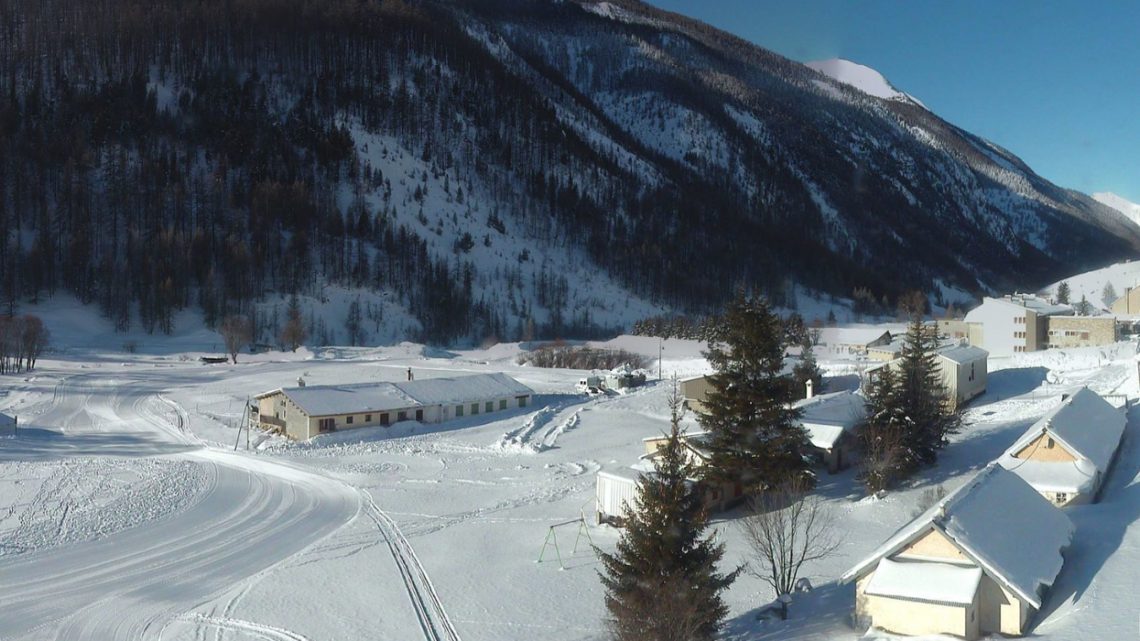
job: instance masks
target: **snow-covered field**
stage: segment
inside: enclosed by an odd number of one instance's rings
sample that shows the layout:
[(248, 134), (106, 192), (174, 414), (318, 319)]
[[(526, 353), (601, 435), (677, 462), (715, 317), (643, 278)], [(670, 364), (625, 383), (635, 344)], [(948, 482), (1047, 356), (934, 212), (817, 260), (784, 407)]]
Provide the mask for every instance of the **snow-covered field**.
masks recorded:
[[(592, 398), (573, 392), (582, 372), (516, 366), (517, 343), (454, 353), (405, 343), (385, 348), (343, 348), (257, 355), (233, 365), (202, 365), (195, 360), (209, 336), (192, 334), (163, 348), (126, 356), (107, 348), (81, 348), (81, 322), (72, 330), (56, 325), (57, 342), (76, 346), (45, 358), (34, 373), (0, 378), (0, 411), (21, 416), (19, 436), (0, 435), (0, 639), (326, 640), (589, 640), (605, 638), (599, 564), (588, 543), (611, 551), (620, 531), (593, 523), (594, 472), (636, 462), (644, 439), (667, 429), (666, 383), (653, 382), (628, 394)], [(729, 589), (725, 639), (857, 639), (861, 633), (849, 625), (854, 590), (834, 580), (913, 515), (925, 489), (940, 483), (951, 490), (1002, 452), (1066, 390), (1085, 384), (1102, 393), (1138, 395), (1136, 345), (1126, 342), (1110, 348), (1052, 351), (992, 362), (988, 393), (969, 406), (964, 430), (914, 486), (875, 500), (864, 496), (850, 471), (823, 477), (819, 490), (833, 510), (845, 542), (835, 556), (805, 568), (816, 590), (795, 600), (789, 622), (758, 623), (755, 609), (774, 598), (759, 581), (744, 575)], [(536, 390), (531, 408), (431, 424), (343, 431), (300, 445), (253, 432), (249, 447), (237, 430), (248, 396), (305, 378), (310, 384), (400, 379), (409, 366), (422, 378), (456, 372), (505, 371)], [(1140, 530), (1133, 524), (1140, 512), (1140, 416), (1130, 416), (1123, 452), (1100, 503), (1069, 510), (1078, 528), (1074, 546), (1034, 634), (1044, 639), (1127, 639), (1136, 634)], [(605, 344), (646, 354), (667, 376), (708, 372), (697, 342), (621, 337)], [(726, 564), (744, 562), (747, 548), (730, 512), (713, 523), (727, 547)], [(551, 526), (585, 516), (589, 540), (573, 525), (556, 528), (558, 551), (543, 547)], [(849, 384), (851, 364), (824, 363), (837, 384)]]

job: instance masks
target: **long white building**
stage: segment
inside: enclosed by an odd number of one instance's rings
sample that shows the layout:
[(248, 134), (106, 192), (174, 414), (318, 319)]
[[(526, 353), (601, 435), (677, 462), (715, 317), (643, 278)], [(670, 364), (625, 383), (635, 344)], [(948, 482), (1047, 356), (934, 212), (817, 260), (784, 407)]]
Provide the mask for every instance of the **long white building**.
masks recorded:
[(259, 423), (263, 429), (281, 431), (294, 440), (305, 440), (321, 433), (371, 426), (385, 426), (408, 420), (430, 423), (530, 406), (533, 398), (533, 390), (501, 372), (453, 377), (442, 377), (402, 382), (375, 382), (341, 385), (301, 386), (274, 390), (255, 397)]

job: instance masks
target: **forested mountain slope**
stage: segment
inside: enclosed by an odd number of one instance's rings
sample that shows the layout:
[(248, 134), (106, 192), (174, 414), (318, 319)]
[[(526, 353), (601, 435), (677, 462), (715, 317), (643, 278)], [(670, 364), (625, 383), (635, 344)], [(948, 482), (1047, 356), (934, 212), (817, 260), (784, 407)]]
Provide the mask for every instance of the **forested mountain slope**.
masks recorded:
[[(200, 305), (209, 324), (227, 313), (256, 311), (258, 300), (298, 294), (320, 301), (329, 286), (377, 292), (363, 313), (379, 326), (387, 311), (413, 315), (420, 340), (588, 333), (666, 309), (698, 312), (721, 304), (736, 284), (757, 287), (779, 299), (798, 286), (846, 296), (858, 287), (888, 301), (909, 288), (936, 292), (940, 283), (970, 292), (1032, 286), (1130, 254), (1140, 247), (1140, 233), (1097, 202), (1042, 180), (1013, 155), (948, 124), (913, 101), (874, 98), (801, 65), (695, 22), (633, 2), (322, 0), (89, 1), (12, 0), (0, 6), (0, 288), (6, 308), (63, 290), (99, 306), (120, 324), (167, 332), (177, 309)], [(277, 322), (260, 319), (263, 340)]]

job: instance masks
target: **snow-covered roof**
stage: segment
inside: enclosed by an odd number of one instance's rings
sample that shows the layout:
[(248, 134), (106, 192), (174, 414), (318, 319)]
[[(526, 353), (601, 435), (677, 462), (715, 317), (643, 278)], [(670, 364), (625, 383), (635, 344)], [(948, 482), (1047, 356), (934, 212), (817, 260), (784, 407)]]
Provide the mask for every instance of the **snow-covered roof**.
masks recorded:
[(1024, 294), (1018, 293), (997, 298), (987, 297), (983, 300), (983, 305), (970, 310), (963, 319), (967, 322), (975, 322), (981, 320), (976, 312), (990, 302), (1002, 303), (1019, 307), (1033, 311), (1040, 316), (1063, 315), (1074, 315), (1074, 309), (1071, 305), (1054, 303), (1031, 294)]
[[(1125, 414), (1086, 386), (1069, 397), (1034, 424), (999, 459), (1003, 467), (1013, 471), (1039, 490), (1063, 492), (1081, 492), (1089, 488), (1097, 472), (1105, 472), (1109, 466), (1121, 439), (1126, 422)], [(1074, 462), (1027, 461), (1013, 456), (1046, 432), (1078, 460)]]
[(879, 327), (826, 327), (820, 329), (818, 344), (825, 346), (846, 345), (867, 345), (873, 342), (877, 342), (885, 336), (889, 339), (890, 335), (889, 330)]
[(428, 378), (394, 384), (405, 394), (425, 405), (432, 405), (458, 403), (511, 396), (532, 395), (533, 390), (504, 373), (491, 373), (451, 377)]
[(416, 407), (422, 404), (406, 394), (391, 382), (373, 382), (341, 385), (329, 385), (283, 388), (282, 392), (310, 416), (321, 416), (386, 411)]
[(894, 561), (883, 558), (865, 589), (866, 594), (941, 603), (967, 605), (972, 603), (983, 573), (981, 568), (929, 561)]
[(855, 427), (866, 418), (866, 399), (861, 395), (848, 391), (815, 396), (809, 399), (802, 399), (794, 403), (793, 407), (802, 411), (800, 422), (807, 431), (812, 445), (825, 449), (831, 449), (842, 435)]
[[(530, 388), (503, 373), (493, 373), (450, 377), (441, 377), (402, 382), (375, 382), (340, 385), (327, 385), (285, 388), (281, 390), (309, 416), (322, 416), (396, 410), (431, 405), (455, 404), (513, 396), (534, 394)], [(269, 392), (261, 397), (277, 392)]]
[(1040, 608), (1042, 588), (1052, 584), (1063, 564), (1062, 552), (1071, 542), (1074, 527), (1068, 517), (1018, 476), (992, 462), (987, 468), (899, 530), (878, 548), (843, 575), (842, 581), (847, 582), (864, 575), (875, 566), (933, 528), (939, 531), (996, 580), (1003, 584), (1035, 608)]
[(977, 361), (988, 359), (989, 352), (979, 347), (968, 345), (956, 345), (947, 348), (941, 349), (937, 352), (937, 356), (941, 357), (958, 364), (966, 364)]

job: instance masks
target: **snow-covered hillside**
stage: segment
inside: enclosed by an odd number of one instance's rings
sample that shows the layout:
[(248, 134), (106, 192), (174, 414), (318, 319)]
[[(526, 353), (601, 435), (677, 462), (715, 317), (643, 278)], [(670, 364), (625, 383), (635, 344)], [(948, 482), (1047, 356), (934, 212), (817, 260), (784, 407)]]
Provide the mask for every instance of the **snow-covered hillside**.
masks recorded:
[(1122, 214), (1130, 221), (1140, 226), (1140, 205), (1132, 202), (1120, 196), (1110, 192), (1099, 192), (1092, 194), (1092, 197), (1099, 202), (1108, 206), (1118, 211)]
[(1097, 308), (1106, 309), (1111, 306), (1111, 301), (1105, 301), (1106, 287), (1111, 286), (1109, 292), (1121, 297), (1128, 289), (1140, 286), (1140, 261), (1127, 261), (1114, 264), (1104, 268), (1074, 275), (1053, 283), (1041, 291), (1055, 297), (1060, 282), (1067, 282), (1070, 288), (1070, 300), (1074, 302), (1079, 301), (1083, 297)]
[(924, 104), (909, 94), (898, 90), (880, 73), (874, 69), (851, 61), (839, 58), (806, 62), (805, 65), (837, 81), (855, 88), (869, 95), (888, 100), (898, 100), (911, 102), (925, 108)]

